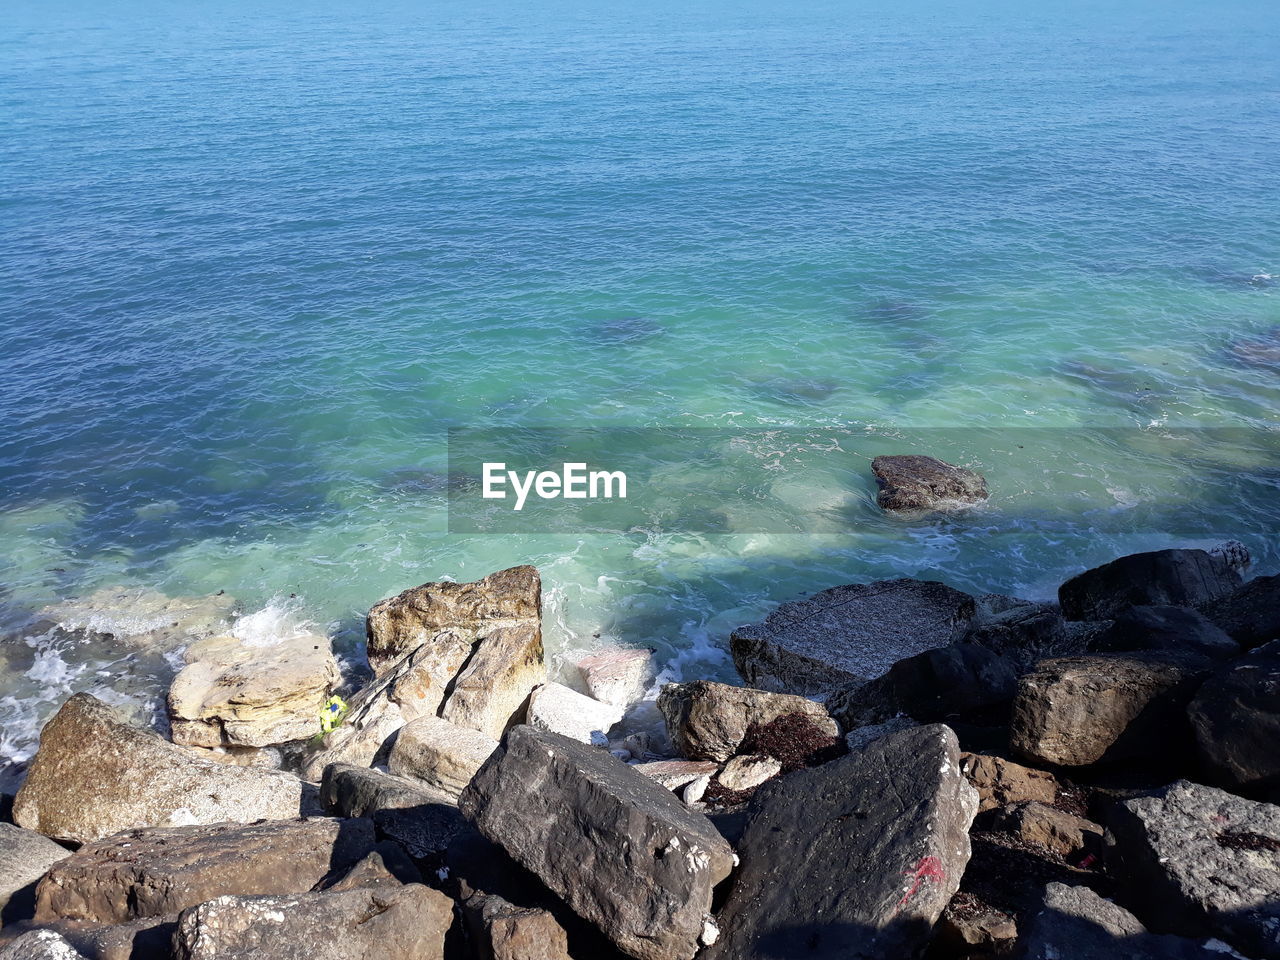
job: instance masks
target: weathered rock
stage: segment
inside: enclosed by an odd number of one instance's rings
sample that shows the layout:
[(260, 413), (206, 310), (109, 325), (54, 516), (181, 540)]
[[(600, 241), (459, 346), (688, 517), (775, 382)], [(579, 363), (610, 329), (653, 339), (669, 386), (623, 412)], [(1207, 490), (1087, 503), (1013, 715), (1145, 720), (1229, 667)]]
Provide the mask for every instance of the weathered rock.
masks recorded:
[(984, 478), (976, 472), (929, 456), (917, 455), (883, 455), (873, 458), (871, 469), (878, 485), (877, 502), (882, 509), (890, 511), (914, 511), (939, 510), (971, 505), (988, 499), (988, 489)]
[(713, 887), (729, 874), (734, 859), (731, 849), (705, 818), (687, 810), (671, 793), (606, 753), (552, 733), (524, 726), (511, 730), (503, 750), (493, 755), (463, 793), (460, 807), (479, 829), (624, 950), (641, 960), (688, 960), (697, 951), (709, 912)]
[(632, 766), (633, 770), (649, 777), (666, 789), (676, 791), (700, 777), (712, 777), (718, 770), (718, 763), (710, 761), (666, 760), (637, 764)]
[(761, 623), (740, 627), (731, 634), (731, 649), (738, 672), (752, 687), (815, 696), (879, 676), (904, 657), (950, 643), (966, 630), (975, 610), (973, 597), (936, 582), (902, 579), (831, 588), (807, 598), (782, 604)]
[(528, 724), (538, 729), (560, 734), (582, 742), (603, 746), (608, 744), (608, 731), (621, 720), (624, 713), (624, 708), (599, 702), (558, 683), (551, 682), (539, 686), (533, 693), (529, 701)]
[(412, 720), (399, 731), (388, 756), (388, 767), (392, 774), (419, 780), (455, 799), (487, 759), (498, 747), (498, 742), (484, 733), (457, 726), (434, 716), (427, 716)]
[(1280, 956), (1280, 806), (1247, 800), (1218, 789), (1180, 781), (1151, 796), (1132, 799), (1114, 807), (1108, 826), (1115, 839), (1116, 855), (1109, 861), (1138, 911), (1154, 930), (1184, 935), (1218, 937), (1248, 955), (1272, 960)]
[(180, 916), (174, 942), (177, 960), (443, 960), (445, 935), (453, 921), (453, 903), (447, 896), (418, 883), (398, 887), (368, 887), (350, 891), (313, 893), (290, 896), (223, 896), (187, 910)]
[(533, 690), (547, 680), (540, 622), (534, 620), (515, 624), (487, 624), (477, 631), (470, 657), (455, 679), (438, 715), (457, 725), (480, 731), (495, 739), (500, 739), (511, 726), (524, 722), (527, 703)]
[(136, 918), (168, 915), (223, 894), (297, 893), (311, 889), (333, 870), (350, 868), (374, 845), (373, 825), (367, 820), (311, 819), (244, 825), (225, 824), (129, 831), (85, 845), (73, 855), (55, 865), (38, 885), (36, 921), (43, 924), (59, 919), (118, 924)]
[(1224, 630), (1246, 650), (1280, 639), (1280, 574), (1255, 578), (1227, 596), (1205, 601), (1198, 608), (1213, 622)]
[(995, 823), (996, 828), (1013, 834), (1024, 841), (1037, 844), (1065, 858), (1090, 848), (1100, 849), (1104, 830), (1098, 824), (1037, 801), (1026, 801), (1002, 809)]
[(777, 759), (763, 755), (749, 755), (731, 758), (715, 777), (716, 781), (723, 787), (729, 790), (742, 792), (752, 790), (781, 773), (782, 765)]
[(892, 960), (913, 955), (929, 937), (932, 926), (956, 890), (970, 855), (968, 830), (978, 808), (977, 794), (959, 771), (959, 749), (953, 732), (940, 725), (928, 725), (891, 735), (848, 757), (767, 784), (756, 793), (738, 852), (742, 860), (725, 907), (717, 918), (722, 937), (701, 955), (707, 960), (760, 956), (855, 958)]
[(1018, 675), (1011, 661), (978, 644), (958, 642), (902, 659), (878, 678), (837, 691), (828, 698), (827, 705), (833, 717), (849, 729), (881, 723), (903, 713), (923, 723), (958, 718), (976, 721), (995, 710), (1002, 714), (1017, 692)]
[(966, 753), (961, 758), (962, 770), (980, 796), (980, 812), (1007, 805), (1032, 801), (1052, 805), (1057, 799), (1059, 788), (1058, 780), (1051, 773), (1024, 766), (997, 756)]
[(1093, 638), (1091, 645), (1093, 650), (1103, 652), (1147, 651), (1216, 660), (1228, 659), (1240, 655), (1240, 647), (1229, 635), (1193, 608), (1170, 606), (1138, 606), (1119, 612), (1110, 626)]
[(385, 841), (380, 843), (341, 877), (333, 883), (324, 885), (324, 889), (331, 892), (339, 892), (373, 886), (397, 886), (407, 883), (421, 882), (423, 876), (399, 844), (393, 841)]
[(648, 649), (627, 649), (613, 648), (599, 651), (578, 662), (577, 666), (589, 694), (596, 700), (616, 706), (625, 707), (643, 697), (649, 675), (652, 651)]
[(519, 907), (496, 895), (472, 895), (465, 904), (465, 914), (479, 960), (571, 960), (566, 932), (550, 912), (539, 908)]
[(1222, 667), (1203, 684), (1189, 705), (1188, 712), (1201, 755), (1215, 776), (1225, 784), (1238, 787), (1280, 788), (1280, 641), (1273, 641)]
[(320, 710), (342, 678), (327, 636), (299, 633), (281, 637), (273, 644), (248, 644), (233, 636), (214, 637), (189, 646), (184, 655), (186, 665), (171, 683), (167, 700), (173, 742), (204, 747), (239, 746), (259, 747), (305, 739), (320, 732)]
[(5, 823), (0, 823), (0, 926), (31, 917), (34, 912), (36, 883), (53, 864), (71, 855), (67, 849), (38, 833)]
[(977, 644), (1009, 660), (1023, 669), (1046, 657), (1066, 655), (1080, 651), (1072, 649), (1061, 614), (1054, 606), (996, 595), (985, 595), (976, 599), (978, 611), (963, 639), (965, 643)]
[(1197, 549), (1169, 549), (1125, 556), (1077, 575), (1060, 586), (1059, 599), (1063, 615), (1069, 620), (1106, 620), (1131, 607), (1164, 605), (1193, 606), (1230, 594), (1241, 585), (1240, 573), (1223, 559)]
[(51, 930), (34, 930), (23, 934), (0, 949), (0, 960), (86, 960), (83, 954), (79, 952), (60, 934)]
[(1245, 544), (1237, 540), (1231, 539), (1220, 542), (1207, 551), (1213, 556), (1219, 559), (1228, 566), (1242, 572), (1251, 565), (1252, 559), (1249, 549)]
[(478, 631), (494, 626), (525, 624), (541, 625), (541, 585), (538, 571), (533, 566), (518, 566), (491, 574), (473, 583), (440, 582), (423, 584), (377, 604), (370, 610), (366, 623), (368, 660), (379, 676), (406, 655), (443, 632), (461, 633), (468, 648)]
[(984, 903), (977, 898), (961, 891), (952, 898), (938, 920), (933, 944), (952, 955), (967, 956), (993, 954), (1010, 944), (1017, 936), (1017, 927), (1014, 917)]
[(913, 728), (920, 725), (917, 721), (904, 717), (895, 717), (880, 723), (856, 728), (845, 735), (844, 740), (849, 751), (861, 750), (880, 739), (893, 733)]
[(455, 836), (467, 827), (453, 798), (420, 782), (353, 765), (333, 764), (325, 770), (320, 794), (328, 812), (343, 817), (370, 817), (380, 836), (397, 842), (416, 858), (423, 859), (443, 853)]
[(1184, 711), (1204, 672), (1176, 663), (1122, 655), (1099, 655), (1041, 661), (1036, 671), (1021, 678), (1012, 713), (1010, 741), (1014, 751), (1031, 760), (1058, 765), (1076, 766), (1135, 757), (1160, 757), (1184, 750), (1188, 736)]
[(40, 748), (13, 806), (16, 823), (57, 839), (81, 842), (93, 840), (124, 830), (142, 827), (292, 818), (316, 810), (315, 790), (286, 773), (228, 767), (199, 759), (154, 734), (121, 722), (110, 707), (88, 694), (77, 694), (69, 699), (42, 730)]
[(683, 684), (669, 684), (663, 687), (658, 699), (658, 706), (666, 721), (668, 732), (674, 746), (684, 757), (724, 762), (735, 754), (752, 724), (763, 724), (785, 715), (799, 713), (811, 718), (824, 732), (836, 735), (840, 730), (823, 705), (799, 696), (774, 693), (701, 680)]
[(167, 960), (172, 954), (172, 938), (176, 928), (176, 916), (149, 917), (111, 925), (88, 924), (74, 921), (57, 921), (48, 928), (61, 934), (73, 947), (90, 960)]

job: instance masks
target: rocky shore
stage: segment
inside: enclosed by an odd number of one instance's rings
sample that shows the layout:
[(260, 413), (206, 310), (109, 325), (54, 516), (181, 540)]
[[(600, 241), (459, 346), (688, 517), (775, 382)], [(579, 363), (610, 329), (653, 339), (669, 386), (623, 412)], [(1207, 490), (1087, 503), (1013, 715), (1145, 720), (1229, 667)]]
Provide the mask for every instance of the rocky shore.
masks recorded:
[[(525, 565), (471, 583), (428, 583), (376, 604), (367, 616), (369, 682), (346, 692), (327, 638), (307, 633), (252, 647), (222, 635), (188, 641), (168, 698), (168, 736), (134, 725), (88, 693), (70, 697), (43, 729), (39, 750), (0, 827), (0, 960), (242, 960), (546, 960), (800, 958), (1280, 958), (1280, 576), (1245, 579), (1249, 554), (1234, 542), (1213, 550), (1171, 549), (1120, 558), (1067, 580), (1054, 603), (965, 594), (939, 583), (904, 579), (834, 587), (788, 603), (729, 638), (743, 687), (696, 679), (663, 687), (655, 703), (666, 733), (653, 724), (648, 650), (605, 649), (580, 662), (570, 683), (551, 680), (543, 659), (540, 575)], [(938, 476), (959, 488), (932, 494), (973, 502), (986, 494), (967, 477)], [(885, 498), (913, 508), (928, 500), (919, 488)], [(892, 492), (893, 463), (876, 472)]]

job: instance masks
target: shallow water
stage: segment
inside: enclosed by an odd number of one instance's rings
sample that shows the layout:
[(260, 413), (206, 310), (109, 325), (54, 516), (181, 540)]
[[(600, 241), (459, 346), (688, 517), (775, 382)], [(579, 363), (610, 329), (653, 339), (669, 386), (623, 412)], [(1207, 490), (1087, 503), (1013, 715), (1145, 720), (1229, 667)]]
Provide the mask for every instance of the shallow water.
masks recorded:
[[(0, 40), (0, 324), (5, 362), (0, 384), (0, 760), (29, 756), (39, 722), (71, 689), (110, 688), (141, 703), (163, 686), (159, 660), (31, 623), (42, 606), (105, 588), (151, 588), (173, 598), (228, 592), (246, 612), (268, 609), (322, 626), (357, 660), (362, 613), (377, 599), (430, 578), (469, 579), (517, 562), (538, 563), (547, 584), (548, 644), (558, 654), (610, 641), (655, 647), (671, 674), (728, 675), (727, 631), (792, 595), (840, 582), (894, 575), (934, 576), (965, 589), (1047, 596), (1063, 576), (1128, 549), (1240, 537), (1262, 573), (1279, 569), (1276, 446), (1280, 328), (1280, 22), (1265, 3), (1005, 6), (852, 3), (796, 5), (542, 4), (519, 12), (487, 3), (379, 6), (212, 3), (182, 12), (164, 5), (15, 4)], [(447, 428), (603, 427), (866, 432), (911, 443), (909, 428), (956, 428), (931, 453), (959, 449), (989, 475), (994, 503), (978, 516), (903, 525), (876, 516), (864, 460), (815, 458), (777, 478), (771, 453), (735, 461), (734, 475), (671, 467), (681, 510), (637, 533), (537, 532), (491, 535), (447, 532)], [(1019, 460), (997, 434), (1014, 427), (1061, 428), (1061, 440)], [(788, 505), (826, 505), (849, 525), (787, 530), (774, 519)], [(1239, 439), (1198, 460), (1195, 428), (1237, 428)], [(1099, 522), (1106, 496), (1115, 511), (1149, 508), (1139, 524)], [(769, 495), (725, 503), (725, 485)]]

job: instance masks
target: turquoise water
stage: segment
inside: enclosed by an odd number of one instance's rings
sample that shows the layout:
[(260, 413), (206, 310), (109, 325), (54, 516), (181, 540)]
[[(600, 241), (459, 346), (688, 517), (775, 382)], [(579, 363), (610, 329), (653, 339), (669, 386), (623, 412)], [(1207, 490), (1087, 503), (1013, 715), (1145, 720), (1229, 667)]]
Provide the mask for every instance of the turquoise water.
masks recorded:
[[(1280, 401), (1280, 21), (1265, 2), (1023, 5), (552, 3), (519, 10), (496, 4), (112, 5), (16, 2), (0, 32), (0, 424), (0, 755), (25, 758), (38, 721), (73, 688), (158, 689), (160, 667), (31, 624), (41, 606), (108, 587), (148, 588), (176, 598), (228, 591), (246, 611), (274, 610), (315, 623), (358, 660), (363, 612), (380, 597), (431, 578), (469, 579), (517, 562), (536, 562), (547, 582), (548, 644), (559, 656), (609, 641), (654, 646), (671, 674), (728, 675), (727, 632), (791, 595), (839, 582), (893, 575), (934, 575), (962, 588), (1047, 596), (1064, 575), (1128, 549), (1238, 536), (1265, 573), (1280, 567), (1276, 414)], [(785, 502), (847, 507), (847, 530), (776, 532), (770, 501), (736, 506), (717, 534), (678, 523), (616, 533), (449, 534), (443, 480), (447, 429), (613, 427), (849, 432), (912, 443), (911, 428), (946, 428), (929, 452), (959, 452), (989, 476), (993, 504), (978, 516), (901, 524), (877, 516), (865, 460), (831, 458), (771, 478), (769, 457), (737, 462), (735, 480)], [(1117, 510), (1159, 505), (1152, 528), (1114, 532), (1089, 511), (1045, 529), (1023, 521), (1027, 500), (1070, 505), (1085, 487)], [(1061, 440), (1015, 458), (966, 430), (1059, 429)], [(721, 509), (723, 481), (691, 470), (681, 492), (685, 517)], [(1197, 460), (1197, 428), (1238, 429), (1240, 442)]]

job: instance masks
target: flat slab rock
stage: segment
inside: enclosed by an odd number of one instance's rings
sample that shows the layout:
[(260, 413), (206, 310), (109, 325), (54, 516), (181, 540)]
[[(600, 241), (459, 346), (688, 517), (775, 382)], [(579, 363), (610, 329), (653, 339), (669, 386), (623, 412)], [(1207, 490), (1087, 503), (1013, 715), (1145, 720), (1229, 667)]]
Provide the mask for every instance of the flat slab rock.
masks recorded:
[(1230, 594), (1241, 585), (1240, 573), (1223, 558), (1198, 549), (1168, 549), (1125, 556), (1077, 575), (1061, 585), (1058, 592), (1062, 613), (1069, 620), (1106, 620), (1131, 607), (1160, 605), (1195, 606)]
[(937, 723), (892, 734), (845, 758), (768, 783), (756, 793), (738, 851), (741, 861), (726, 905), (716, 919), (722, 936), (701, 955), (708, 960), (736, 960), (743, 957), (829, 958), (833, 960), (893, 960), (914, 955), (930, 937), (932, 926), (957, 889), (970, 855), (968, 831), (979, 806), (977, 794), (960, 771), (960, 753), (954, 732)]
[(762, 622), (740, 627), (731, 634), (731, 649), (738, 672), (751, 687), (816, 696), (881, 675), (900, 659), (949, 643), (964, 633), (975, 614), (975, 598), (938, 582), (901, 579), (835, 587), (806, 598), (782, 604)]
[(1273, 960), (1280, 957), (1280, 806), (1248, 800), (1215, 788), (1179, 781), (1153, 796), (1132, 799), (1116, 807), (1108, 824), (1115, 838), (1116, 870), (1149, 926), (1162, 932), (1219, 938), (1250, 956)]
[(696, 760), (726, 761), (737, 752), (751, 725), (767, 723), (781, 716), (800, 713), (812, 719), (823, 732), (835, 736), (840, 730), (823, 705), (799, 696), (769, 692), (703, 680), (688, 683), (664, 685), (658, 699), (658, 707), (664, 718), (673, 744), (684, 757)]
[(985, 479), (975, 471), (924, 455), (884, 455), (873, 458), (871, 469), (878, 486), (877, 503), (883, 510), (911, 512), (944, 510), (972, 505), (986, 500), (989, 494)]
[(504, 749), (492, 756), (463, 793), (459, 806), (480, 830), (627, 953), (642, 960), (690, 960), (707, 934), (712, 890), (733, 868), (733, 851), (705, 817), (687, 809), (673, 794), (600, 749), (523, 725), (510, 731)]

